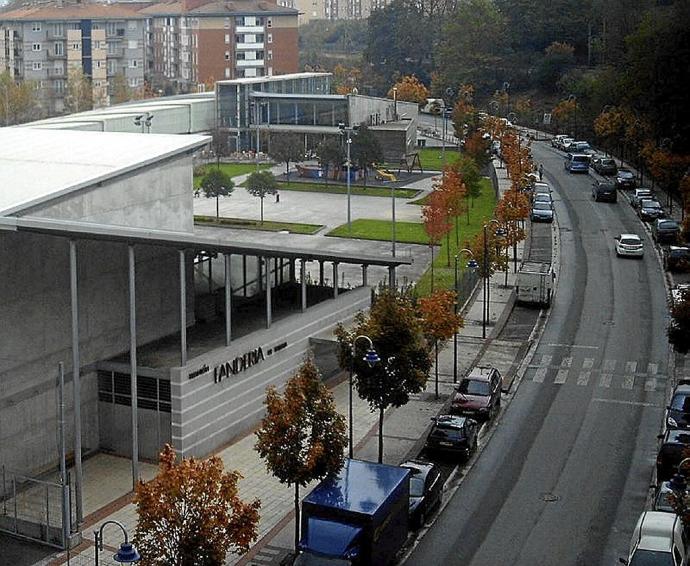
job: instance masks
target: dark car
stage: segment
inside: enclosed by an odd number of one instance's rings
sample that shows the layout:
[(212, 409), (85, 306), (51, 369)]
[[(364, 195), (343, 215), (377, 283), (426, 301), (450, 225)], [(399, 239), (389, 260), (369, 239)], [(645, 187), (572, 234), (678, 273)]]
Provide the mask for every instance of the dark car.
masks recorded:
[(685, 246), (676, 246), (670, 245), (664, 252), (664, 268), (669, 271), (673, 272), (686, 271), (690, 270), (690, 248)]
[(654, 511), (658, 511), (672, 513), (674, 512), (674, 510), (669, 497), (673, 494), (673, 492), (668, 481), (663, 481), (658, 487), (654, 496), (653, 509)]
[(639, 207), (641, 200), (646, 199), (654, 199), (654, 195), (652, 190), (648, 188), (637, 188), (631, 197), (630, 202), (633, 208), (637, 209)]
[(616, 175), (616, 186), (620, 189), (626, 189), (626, 190), (635, 188), (636, 184), (636, 175), (628, 168), (620, 167)]
[(646, 222), (650, 222), (665, 216), (665, 213), (660, 203), (653, 199), (641, 199), (638, 211), (639, 218)]
[(662, 442), (658, 452), (656, 462), (657, 480), (657, 484), (670, 480), (677, 470), (678, 465), (682, 459), (682, 453), (684, 449), (690, 445), (690, 432), (682, 430), (668, 430), (665, 435), (660, 435)]
[(443, 482), (439, 468), (432, 463), (421, 460), (409, 460), (404, 462), (399, 466), (407, 468), (411, 471), (410, 480), (410, 489), (409, 512), (410, 524), (415, 528), (419, 528), (425, 524), (426, 519), (433, 510), (440, 505), (442, 496)]
[(458, 413), (485, 420), (493, 418), (500, 408), (502, 379), (499, 371), (492, 367), (475, 367), (460, 383), (455, 389), (451, 403), (451, 409), (454, 413)]
[(532, 209), (530, 215), (530, 219), (535, 222), (553, 222), (554, 213), (552, 204), (547, 202), (536, 202), (532, 204)]
[(677, 243), (680, 233), (680, 225), (674, 220), (665, 218), (663, 219), (657, 219), (652, 226), (652, 235), (655, 241), (660, 244), (673, 244)]
[(686, 429), (690, 428), (690, 385), (686, 384), (682, 384), (677, 386), (673, 393), (670, 403), (667, 407), (666, 416), (666, 426), (670, 429)]
[(595, 181), (592, 185), (592, 197), (596, 202), (600, 201), (604, 201), (616, 203), (617, 201), (617, 192), (616, 185), (609, 181)]
[(615, 160), (611, 158), (603, 156), (598, 156), (593, 159), (591, 163), (594, 170), (601, 175), (606, 176), (613, 176), (617, 174), (618, 170)]
[(468, 459), (476, 449), (479, 425), (475, 420), (465, 416), (445, 415), (440, 415), (437, 417), (433, 418), (434, 424), (426, 440), (425, 446), (425, 450), (430, 453), (444, 453), (458, 455)]

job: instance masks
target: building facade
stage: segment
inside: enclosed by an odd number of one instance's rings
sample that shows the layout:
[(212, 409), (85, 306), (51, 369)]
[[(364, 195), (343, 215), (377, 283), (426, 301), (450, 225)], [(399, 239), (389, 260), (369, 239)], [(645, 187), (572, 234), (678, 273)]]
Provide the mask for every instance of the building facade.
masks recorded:
[(69, 97), (74, 95), (73, 91), (79, 71), (89, 80), (90, 96), (95, 107), (108, 106), (117, 75), (131, 89), (144, 89), (145, 54), (144, 43), (145, 18), (134, 10), (124, 6), (105, 4), (58, 4), (24, 7), (0, 14), (0, 73), (7, 71), (16, 81), (32, 81), (38, 90), (41, 107), (48, 114), (62, 113), (69, 104)]

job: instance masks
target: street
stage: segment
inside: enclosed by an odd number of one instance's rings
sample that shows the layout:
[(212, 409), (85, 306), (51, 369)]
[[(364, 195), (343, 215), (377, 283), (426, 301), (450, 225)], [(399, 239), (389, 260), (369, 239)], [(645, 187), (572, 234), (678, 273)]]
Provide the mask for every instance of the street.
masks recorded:
[[(534, 163), (542, 163), (555, 192), (560, 270), (557, 292), (545, 330), (512, 400), (491, 439), (442, 513), (405, 563), (410, 564), (612, 565), (626, 553), (632, 529), (648, 494), (667, 385), (668, 349), (665, 331), (666, 297), (663, 276), (651, 241), (624, 197), (616, 204), (594, 203), (590, 194), (591, 176), (565, 174), (562, 154), (543, 143), (533, 143)], [(643, 260), (617, 259), (613, 250), (613, 237), (622, 232), (638, 233), (644, 240), (646, 252)]]

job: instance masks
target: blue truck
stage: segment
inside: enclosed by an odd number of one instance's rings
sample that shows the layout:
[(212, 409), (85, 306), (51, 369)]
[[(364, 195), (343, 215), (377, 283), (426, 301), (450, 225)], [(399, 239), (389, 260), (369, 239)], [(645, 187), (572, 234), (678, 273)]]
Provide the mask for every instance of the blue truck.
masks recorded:
[(345, 464), (337, 476), (326, 478), (310, 492), (302, 502), (301, 535), (295, 566), (344, 566), (348, 565), (365, 566), (385, 566), (391, 563), (408, 538), (408, 519), (410, 471), (406, 468), (351, 459), (346, 459)]

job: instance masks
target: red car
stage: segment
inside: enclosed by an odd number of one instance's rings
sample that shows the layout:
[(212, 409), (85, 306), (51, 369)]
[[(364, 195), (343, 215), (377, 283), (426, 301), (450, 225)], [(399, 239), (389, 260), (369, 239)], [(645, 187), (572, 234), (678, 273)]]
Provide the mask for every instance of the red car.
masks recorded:
[(497, 414), (500, 407), (500, 398), (502, 383), (502, 379), (499, 371), (492, 367), (479, 367), (473, 369), (461, 382), (456, 388), (453, 396), (451, 407), (452, 412), (469, 416), (473, 416), (478, 419), (489, 420)]

